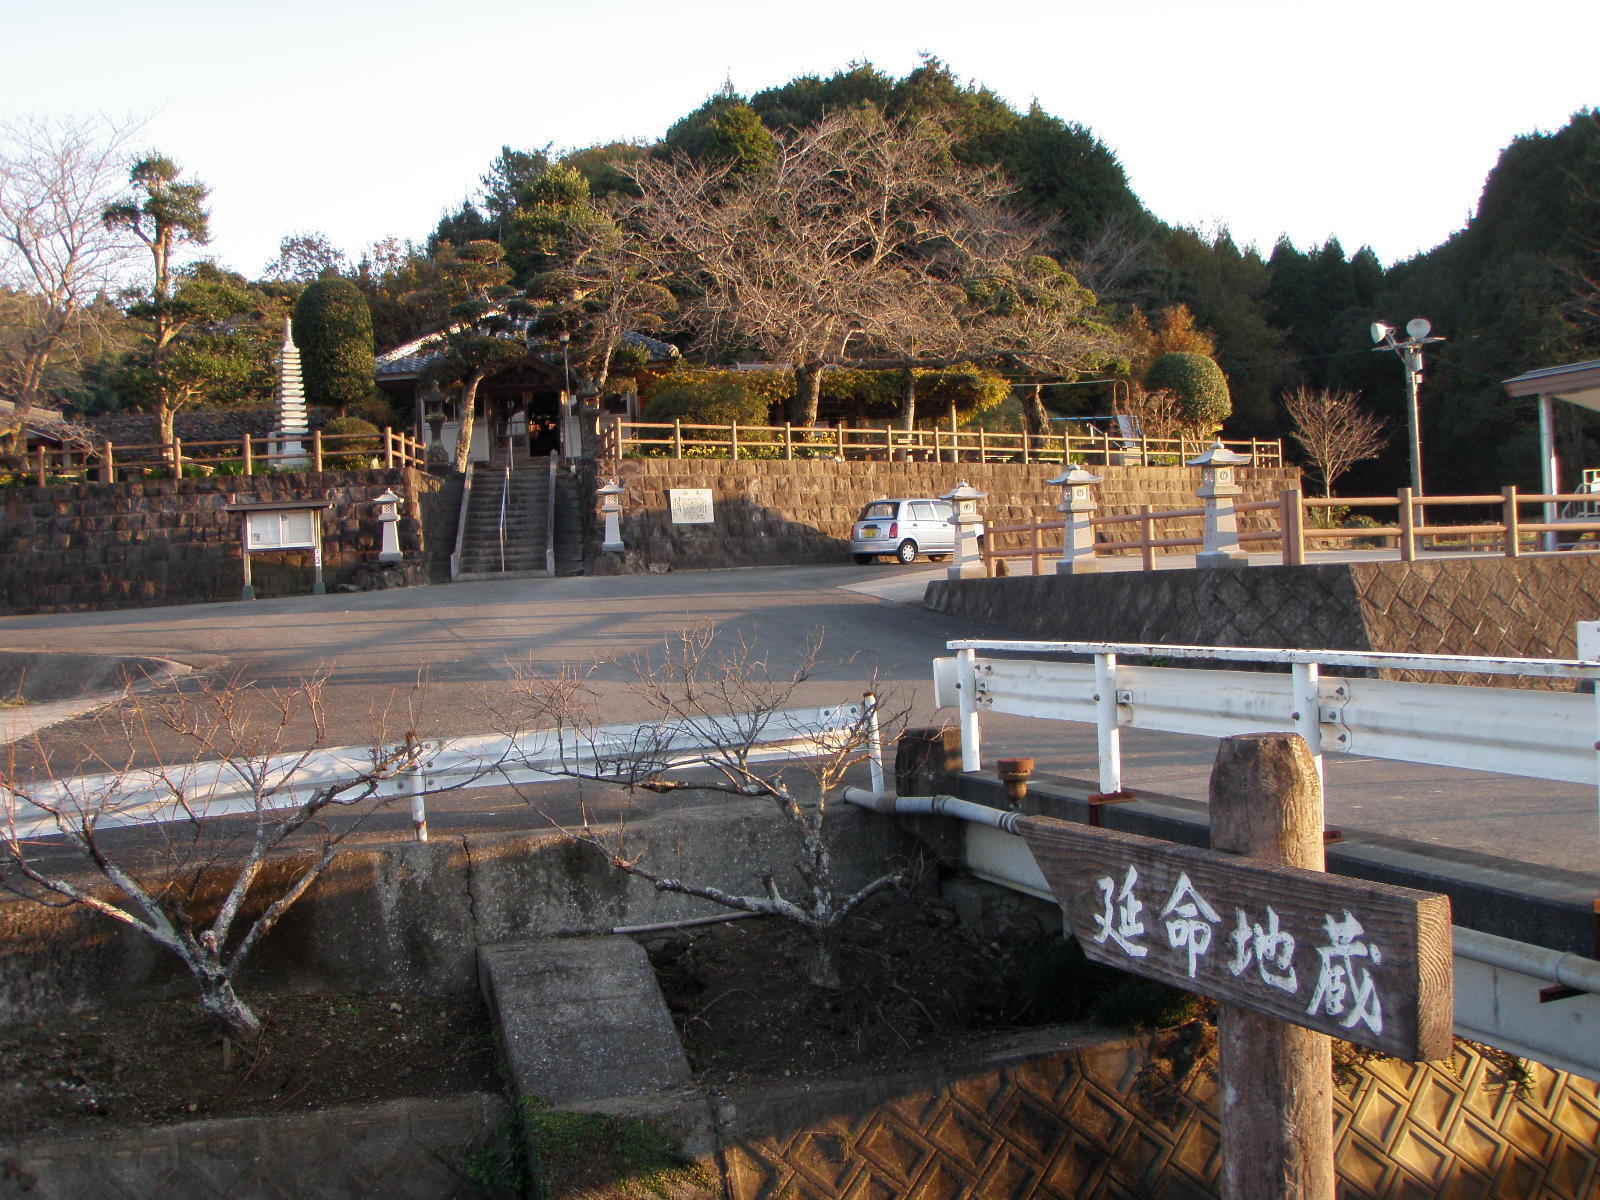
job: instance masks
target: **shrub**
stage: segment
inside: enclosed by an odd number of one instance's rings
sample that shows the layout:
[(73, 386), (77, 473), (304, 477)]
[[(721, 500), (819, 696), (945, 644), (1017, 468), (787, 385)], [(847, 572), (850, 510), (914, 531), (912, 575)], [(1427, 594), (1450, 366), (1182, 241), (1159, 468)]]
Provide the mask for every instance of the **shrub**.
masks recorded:
[(1231, 398), (1226, 378), (1215, 362), (1206, 355), (1189, 352), (1170, 352), (1158, 358), (1146, 374), (1144, 385), (1148, 391), (1169, 391), (1174, 397), (1182, 420), (1186, 426), (1203, 436), (1208, 436), (1217, 430), (1232, 412)]
[(677, 420), (691, 423), (764, 425), (768, 423), (771, 404), (771, 381), (763, 377), (777, 372), (681, 371), (666, 375), (651, 386), (647, 405), (643, 414), (645, 421), (658, 422)]
[[(328, 446), (329, 453), (324, 456), (326, 464), (335, 469), (367, 469), (371, 464), (372, 457), (382, 451), (378, 428), (368, 421), (358, 417), (339, 417), (328, 422), (321, 430), (324, 439), (337, 439)], [(362, 435), (356, 440), (352, 435)]]

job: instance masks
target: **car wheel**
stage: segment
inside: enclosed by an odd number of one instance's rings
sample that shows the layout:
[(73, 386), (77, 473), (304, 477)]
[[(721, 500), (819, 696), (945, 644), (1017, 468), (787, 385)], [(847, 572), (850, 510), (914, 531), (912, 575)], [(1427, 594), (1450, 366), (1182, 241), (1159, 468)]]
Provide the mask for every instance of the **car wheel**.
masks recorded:
[(866, 565), (870, 563), (875, 556), (870, 554), (858, 554), (853, 555), (854, 562), (859, 565)]
[(917, 556), (917, 547), (914, 541), (908, 539), (900, 543), (896, 551), (896, 558), (903, 564), (910, 564), (914, 562)]

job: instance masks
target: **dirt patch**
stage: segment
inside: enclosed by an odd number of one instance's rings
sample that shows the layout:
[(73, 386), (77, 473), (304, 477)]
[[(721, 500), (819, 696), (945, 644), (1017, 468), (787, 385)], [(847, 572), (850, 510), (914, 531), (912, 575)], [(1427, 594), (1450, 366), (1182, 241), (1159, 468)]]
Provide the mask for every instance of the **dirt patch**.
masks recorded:
[(872, 903), (846, 922), (840, 958), (841, 989), (821, 989), (805, 982), (810, 949), (805, 933), (792, 923), (762, 918), (721, 924), (654, 939), (648, 949), (694, 1072), (713, 1084), (731, 1084), (898, 1063), (909, 1057), (959, 1050), (972, 1035), (1028, 1026), (1110, 1018), (1110, 1024), (1167, 1024), (1187, 1017), (1183, 994), (1087, 963), (1075, 945), (1055, 936), (1032, 941), (984, 942), (962, 931), (952, 910), (936, 903), (887, 898)]
[(126, 1009), (74, 1015), (0, 1030), (0, 1138), (91, 1132), (114, 1126), (147, 1125), (210, 1118), (256, 1116), (404, 1097), (442, 1096), (501, 1087), (496, 1051), (486, 1010), (476, 997), (282, 995), (256, 999), (254, 1007), (267, 1026), (257, 1047), (226, 1055), (219, 1028), (187, 999), (149, 1003)]

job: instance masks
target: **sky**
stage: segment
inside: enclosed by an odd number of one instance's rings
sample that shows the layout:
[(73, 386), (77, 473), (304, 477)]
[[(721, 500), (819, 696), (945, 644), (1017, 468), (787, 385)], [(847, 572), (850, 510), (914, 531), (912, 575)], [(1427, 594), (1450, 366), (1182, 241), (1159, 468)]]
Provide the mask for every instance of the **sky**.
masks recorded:
[(1367, 244), (1388, 264), (1439, 244), (1466, 222), (1500, 151), (1515, 135), (1559, 129), (1575, 110), (1600, 105), (1600, 1), (1584, 0), (1388, 5), (1292, 0), (1122, 0), (1116, 3), (919, 0), (819, 0), (771, 5), (749, 0), (613, 0), (605, 4), (526, 0), (498, 5), (362, 0), (161, 0), (139, 5), (97, 0), (0, 0), (0, 24), (10, 48), (0, 79), (0, 113), (146, 117), (145, 140), (211, 187), (212, 256), (252, 277), (272, 261), (285, 234), (317, 230), (352, 255), (384, 236), (422, 241), (443, 212), (469, 196), (501, 146), (566, 149), (615, 140), (653, 140), (725, 83), (745, 96), (803, 74), (826, 75), (861, 60), (899, 78), (931, 53), (963, 80), (985, 85), (1022, 110), (1035, 100), (1050, 114), (1086, 126), (1117, 154), (1136, 193), (1159, 219), (1208, 231), (1226, 225), (1237, 242), (1268, 252), (1281, 234), (1305, 249), (1336, 235), (1347, 252)]

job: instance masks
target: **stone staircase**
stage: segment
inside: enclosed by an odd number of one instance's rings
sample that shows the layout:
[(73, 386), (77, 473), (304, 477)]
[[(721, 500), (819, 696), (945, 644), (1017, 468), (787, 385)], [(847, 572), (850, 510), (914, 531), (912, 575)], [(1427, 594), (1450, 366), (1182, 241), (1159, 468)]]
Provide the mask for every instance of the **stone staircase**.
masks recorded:
[[(516, 464), (510, 472), (508, 489), (503, 464), (493, 463), (475, 470), (466, 502), (467, 508), (462, 525), (454, 577), (457, 581), (546, 575), (547, 569), (546, 551), (549, 460), (538, 458)], [(499, 531), (502, 490), (506, 490), (504, 559), (502, 564)]]
[[(503, 462), (495, 462), (476, 468), (467, 497), (454, 580), (477, 580), (546, 575), (548, 560), (545, 553), (550, 475), (549, 459), (541, 457), (513, 464), (507, 496), (504, 571), (501, 567), (499, 532), (500, 500), (505, 479)], [(559, 465), (555, 475), (554, 566), (556, 575), (583, 574), (583, 510), (577, 477)]]

